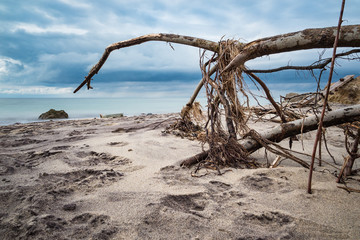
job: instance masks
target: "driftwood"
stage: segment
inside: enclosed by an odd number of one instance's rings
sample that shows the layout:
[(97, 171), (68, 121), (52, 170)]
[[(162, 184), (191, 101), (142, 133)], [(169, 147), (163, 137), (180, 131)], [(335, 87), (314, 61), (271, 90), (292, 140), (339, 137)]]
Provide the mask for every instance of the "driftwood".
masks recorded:
[(344, 162), (338, 177), (337, 180), (338, 184), (341, 181), (342, 177), (346, 178), (346, 177), (351, 175), (352, 173), (352, 169), (355, 159), (360, 158), (360, 153), (358, 153), (358, 148), (360, 141), (360, 128), (357, 128), (356, 134), (354, 136), (354, 141), (351, 145), (351, 149), (349, 149), (348, 144), (348, 135), (350, 130), (348, 128), (345, 132), (345, 146), (347, 151), (349, 155), (344, 159)]
[(90, 82), (93, 76), (98, 73), (98, 72), (106, 61), (108, 57), (112, 51), (144, 43), (150, 41), (161, 41), (175, 43), (197, 47), (212, 51), (217, 52), (219, 47), (217, 42), (212, 41), (194, 37), (172, 34), (158, 33), (160, 34), (150, 34), (142, 36), (128, 40), (115, 43), (108, 46), (105, 50), (102, 56), (96, 65), (93, 66), (89, 73), (85, 78), (85, 79), (78, 87), (74, 92), (75, 94), (79, 90), (87, 83), (88, 89), (91, 89)]
[[(325, 89), (319, 92), (313, 93), (309, 93), (299, 94), (288, 97), (282, 97), (285, 102), (291, 104), (291, 106), (295, 107), (306, 106), (311, 104), (315, 102), (315, 100), (319, 99), (321, 97), (319, 96), (324, 97), (326, 93), (327, 87), (325, 87)], [(355, 75), (347, 75), (343, 78), (342, 78), (338, 81), (331, 84), (330, 89), (330, 94), (334, 94), (337, 91), (342, 87), (347, 84), (353, 80), (354, 80)]]
[(263, 89), (267, 97), (267, 98), (273, 106), (280, 118), (282, 122), (283, 123), (287, 122), (287, 121), (282, 111), (278, 105), (272, 97), (270, 91), (264, 82), (254, 74), (250, 72), (246, 73), (252, 78), (258, 82)]
[[(327, 28), (307, 29), (300, 31), (257, 40), (249, 43), (244, 46), (241, 51), (230, 63), (223, 71), (228, 71), (233, 68), (243, 65), (247, 61), (263, 56), (278, 53), (317, 48), (332, 48), (334, 43), (335, 38), (337, 31), (337, 27), (331, 27)], [(341, 26), (341, 33), (338, 44), (338, 47), (360, 47), (360, 25)]]
[(312, 192), (311, 187), (312, 177), (315, 160), (318, 144), (321, 139), (323, 131), (323, 126), (324, 118), (327, 106), (328, 106), (328, 99), (330, 91), (331, 81), (332, 83), (332, 77), (334, 70), (336, 54), (336, 51), (339, 44), (341, 25), (343, 21), (342, 18), (344, 10), (345, 4), (345, 0), (342, 0), (341, 10), (340, 11), (340, 15), (336, 32), (335, 40), (333, 46), (333, 51), (330, 70), (328, 81), (326, 88), (326, 90), (322, 111), (319, 122), (318, 126), (318, 130), (316, 135), (312, 154), (312, 158), (310, 167), (308, 185), (308, 189), (307, 191), (310, 195)]
[[(355, 159), (360, 158), (360, 154), (358, 152), (358, 148), (360, 141), (360, 127), (357, 131), (354, 142), (353, 141), (351, 150), (347, 149), (347, 151), (349, 154), (346, 166), (344, 163), (344, 175), (345, 177), (351, 175), (352, 169)], [(347, 142), (346, 145), (347, 147)]]
[[(91, 81), (93, 76), (98, 73), (112, 51), (150, 41), (162, 41), (193, 46), (215, 53), (208, 62), (204, 63), (204, 53), (200, 62), (203, 76), (190, 100), (182, 111), (184, 120), (202, 86), (205, 86), (208, 100), (208, 121), (205, 126), (210, 125), (206, 137), (211, 151), (201, 153), (182, 163), (187, 166), (207, 158), (213, 161), (221, 162), (227, 165), (236, 164), (238, 158), (247, 157), (247, 151), (252, 152), (264, 145), (271, 144), (269, 141), (277, 142), (301, 132), (315, 130), (318, 126), (317, 117), (306, 117), (302, 126), (303, 120), (287, 122), (286, 113), (272, 98), (270, 91), (265, 84), (250, 70), (245, 67), (245, 63), (250, 60), (267, 55), (307, 49), (341, 47), (360, 47), (360, 25), (341, 26), (341, 16), (338, 27), (333, 27), (310, 29), (256, 40), (246, 44), (235, 40), (223, 40), (216, 42), (193, 37), (170, 34), (151, 34), (112, 44), (106, 48), (98, 63), (94, 65), (85, 79), (74, 92), (75, 93), (87, 83), (87, 89), (91, 89)], [(260, 139), (256, 139), (255, 135), (249, 136), (237, 142), (236, 139), (240, 134), (251, 133), (246, 123), (250, 116), (245, 115), (245, 104), (249, 107), (248, 90), (242, 74), (247, 74), (261, 86), (266, 94), (266, 98), (270, 101), (283, 123), (278, 127), (260, 134)], [(322, 125), (329, 126), (352, 121), (360, 115), (359, 105), (327, 113), (324, 122), (320, 119), (319, 130)], [(309, 66), (307, 70), (322, 68), (322, 72), (330, 60), (320, 60), (317, 65)], [(335, 55), (335, 49), (331, 62), (333, 66), (335, 58), (358, 53), (360, 49), (356, 49), (344, 53)], [(227, 128), (227, 133), (221, 126), (221, 104), (224, 109)], [(245, 98), (245, 103), (240, 102), (238, 94)], [(298, 161), (304, 166), (309, 164)], [(343, 0), (342, 13), (345, 0)], [(326, 89), (327, 95), (330, 87)]]
[[(250, 71), (253, 73), (272, 73), (287, 70), (308, 70), (323, 69), (330, 63), (332, 58), (327, 58), (325, 59), (321, 59), (307, 66), (293, 66), (289, 65), (271, 69), (251, 69)], [(352, 49), (352, 50), (342, 53), (336, 54), (336, 58), (347, 56), (354, 54), (360, 53), (360, 49)]]
[[(286, 138), (299, 134), (315, 130), (318, 128), (318, 118), (315, 116), (311, 116), (304, 119), (300, 119), (290, 122), (284, 123), (276, 127), (260, 133), (260, 136), (265, 139), (275, 142), (279, 142)], [(360, 104), (349, 107), (332, 111), (325, 114), (323, 126), (326, 127), (337, 125), (344, 123), (356, 121), (360, 116)], [(243, 148), (252, 153), (262, 147), (255, 139), (249, 138), (239, 140), (239, 142)], [(181, 166), (185, 166), (188, 167), (201, 161), (205, 159), (208, 154), (208, 150), (203, 152), (182, 161)]]
[[(343, 78), (341, 78), (341, 79), (330, 86), (330, 90), (328, 91), (333, 92), (335, 92), (336, 91), (343, 86), (353, 80), (355, 75), (348, 75)], [(324, 89), (321, 93), (325, 94), (325, 90)]]
[[(330, 27), (326, 28), (306, 29), (301, 31), (260, 39), (246, 44), (238, 42), (236, 45), (239, 49), (239, 53), (223, 71), (227, 71), (235, 67), (242, 65), (247, 61), (255, 58), (267, 55), (292, 51), (319, 48), (331, 48), (334, 42), (336, 31), (336, 27)], [(74, 93), (81, 89), (86, 83), (89, 89), (91, 88), (90, 83), (94, 75), (98, 73), (112, 51), (150, 41), (161, 41), (182, 44), (197, 47), (215, 52), (219, 52), (221, 42), (215, 42), (204, 39), (194, 37), (171, 34), (158, 33), (160, 34), (151, 34), (120, 42), (109, 45), (105, 50), (102, 56), (96, 65), (94, 65), (85, 79), (75, 90)], [(360, 47), (360, 25), (341, 26), (341, 33), (338, 47)]]

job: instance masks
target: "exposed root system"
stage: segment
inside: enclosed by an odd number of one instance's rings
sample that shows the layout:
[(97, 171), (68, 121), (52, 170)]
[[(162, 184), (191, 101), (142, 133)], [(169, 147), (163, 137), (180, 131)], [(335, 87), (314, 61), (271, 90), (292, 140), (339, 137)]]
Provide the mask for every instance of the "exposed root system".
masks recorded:
[[(242, 46), (236, 43), (238, 42), (229, 40), (221, 42), (219, 54), (214, 54), (208, 62), (204, 64), (205, 52), (201, 60), (201, 66), (208, 104), (208, 110), (207, 114), (208, 120), (205, 126), (206, 132), (206, 142), (210, 147), (209, 153), (205, 160), (201, 162), (199, 166), (210, 166), (218, 168), (220, 166), (245, 167), (255, 168), (257, 165), (254, 160), (249, 157), (249, 154), (237, 141), (238, 136), (245, 134), (249, 129), (247, 123), (249, 116), (245, 113), (245, 109), (249, 106), (249, 99), (247, 93), (247, 88), (242, 76), (242, 68), (238, 68), (227, 72), (221, 72), (239, 52)], [(214, 79), (210, 77), (210, 65), (215, 59), (218, 66)], [(226, 126), (222, 126), (222, 118), (225, 117)], [(239, 94), (243, 98), (239, 100)]]

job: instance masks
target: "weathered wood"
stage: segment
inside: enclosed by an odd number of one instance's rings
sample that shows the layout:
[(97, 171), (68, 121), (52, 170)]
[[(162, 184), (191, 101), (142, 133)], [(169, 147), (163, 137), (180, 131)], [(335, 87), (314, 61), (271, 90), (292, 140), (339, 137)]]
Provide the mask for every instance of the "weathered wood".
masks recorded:
[[(318, 118), (315, 116), (310, 116), (304, 119), (300, 119), (282, 124), (274, 128), (265, 131), (260, 133), (260, 136), (265, 139), (275, 142), (279, 142), (289, 137), (294, 136), (303, 132), (303, 133), (315, 130), (318, 128)], [(353, 106), (332, 111), (325, 114), (324, 119), (323, 126), (326, 127), (337, 125), (358, 120), (360, 117), (360, 104)], [(239, 142), (243, 147), (245, 149), (250, 152), (253, 152), (257, 150), (262, 147), (255, 139), (249, 138), (239, 140)], [(208, 153), (209, 152), (205, 151), (201, 153), (189, 158), (182, 161), (181, 166), (190, 166), (207, 158)]]
[[(256, 40), (247, 44), (237, 44), (241, 51), (224, 69), (223, 71), (227, 71), (231, 68), (242, 65), (247, 61), (259, 57), (272, 54), (292, 51), (319, 48), (331, 48), (334, 41), (336, 33), (336, 27), (331, 27), (327, 28), (307, 29), (302, 31), (275, 36)], [(98, 73), (112, 51), (123, 48), (128, 47), (150, 41), (162, 41), (187, 45), (205, 49), (215, 52), (219, 52), (219, 43), (204, 39), (189, 36), (185, 36), (174, 34), (168, 34), (160, 33), (158, 34), (150, 34), (112, 44), (107, 47), (104, 52), (98, 63), (94, 65), (85, 79), (75, 90), (74, 93), (81, 89), (86, 83), (88, 85), (88, 89), (91, 89), (90, 82), (93, 76)], [(350, 25), (341, 27), (341, 34), (338, 47), (360, 47), (360, 25)]]
[[(334, 83), (330, 86), (330, 90), (328, 91), (333, 92), (334, 92), (338, 90), (340, 88), (345, 85), (349, 82), (353, 80), (355, 75), (348, 75), (338, 81)], [(326, 87), (321, 93), (325, 94), (326, 92)]]
[(335, 61), (336, 51), (339, 44), (340, 35), (341, 29), (341, 25), (343, 21), (342, 18), (344, 10), (345, 4), (345, 0), (342, 0), (341, 10), (340, 11), (340, 15), (336, 32), (335, 40), (333, 44), (333, 51), (330, 70), (327, 86), (321, 115), (320, 120), (318, 126), (318, 130), (316, 135), (312, 154), (312, 158), (310, 168), (308, 182), (308, 187), (307, 191), (310, 195), (312, 192), (311, 188), (312, 186), (311, 184), (312, 180), (313, 168), (315, 160), (316, 153), (318, 145), (318, 142), (322, 135), (323, 129), (323, 123), (327, 105), (328, 105), (328, 97), (330, 92), (330, 88), (332, 80), (332, 76), (334, 71)]
[[(289, 65), (271, 69), (248, 69), (249, 72), (256, 73), (272, 73), (280, 71), (289, 70), (308, 70), (323, 69), (330, 63), (332, 58), (328, 58), (324, 59), (321, 59), (308, 66), (291, 66)], [(355, 54), (360, 53), (360, 49), (352, 49), (352, 50), (341, 53), (336, 54), (336, 58), (347, 56), (353, 54)]]
[(150, 34), (142, 36), (128, 40), (122, 41), (109, 45), (105, 50), (103, 54), (98, 63), (94, 65), (87, 76), (86, 76), (84, 81), (75, 89), (74, 93), (81, 89), (85, 84), (88, 84), (88, 89), (90, 89), (90, 82), (93, 76), (98, 73), (98, 72), (106, 61), (108, 57), (112, 51), (140, 44), (145, 42), (152, 41), (161, 41), (175, 43), (192, 46), (205, 49), (210, 51), (217, 52), (219, 48), (219, 43), (204, 39), (188, 36), (173, 34), (157, 33), (159, 34)]
[(283, 113), (280, 108), (271, 95), (270, 91), (264, 82), (254, 74), (251, 72), (246, 72), (249, 76), (258, 82), (263, 89), (267, 97), (267, 98), (273, 106), (280, 118), (282, 122), (283, 123), (287, 122), (287, 121)]
[[(353, 80), (355, 75), (348, 75), (338, 81), (334, 83), (330, 86), (330, 93), (334, 93), (335, 92), (340, 88)], [(305, 101), (304, 100), (301, 104), (305, 106), (308, 104), (309, 104), (316, 100), (314, 99), (319, 99), (319, 95), (320, 94), (320, 96), (325, 96), (327, 88), (325, 86), (325, 89), (321, 91), (320, 92), (319, 94), (316, 94), (310, 97)]]
[(358, 129), (355, 138), (354, 142), (352, 143), (352, 147), (349, 153), (348, 160), (346, 164), (344, 164), (344, 176), (350, 176), (352, 172), (352, 168), (355, 160), (356, 159), (360, 157), (360, 154), (358, 154), (358, 148), (360, 140), (360, 129)]
[[(335, 38), (337, 31), (337, 27), (329, 27), (327, 28), (323, 28), (307, 29), (300, 31), (256, 40), (245, 45), (240, 53), (225, 67), (223, 71), (227, 71), (235, 67), (241, 66), (247, 61), (259, 57), (279, 53), (318, 48), (332, 48), (334, 43)], [(341, 26), (341, 33), (338, 44), (338, 47), (360, 47), (360, 25)]]

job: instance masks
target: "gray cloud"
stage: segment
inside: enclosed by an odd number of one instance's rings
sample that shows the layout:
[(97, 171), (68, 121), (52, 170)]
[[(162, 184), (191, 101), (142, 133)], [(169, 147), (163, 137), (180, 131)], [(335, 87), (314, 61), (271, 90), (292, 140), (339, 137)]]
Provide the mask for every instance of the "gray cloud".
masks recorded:
[[(248, 41), (277, 34), (300, 30), (305, 28), (331, 26), (336, 25), (340, 6), (339, 1), (327, 1), (325, 6), (323, 1), (292, 1), (270, 0), (255, 1), (251, 0), (241, 1), (230, 0), (222, 1), (157, 0), (151, 1), (138, 0), (128, 1), (121, 0), (99, 1), (80, 0), (34, 1), (21, 1), (3, 0), (0, 4), (0, 89), (8, 89), (21, 86), (64, 88), (78, 84), (97, 61), (106, 46), (112, 43), (150, 33), (165, 32), (196, 36), (218, 41), (222, 36)], [(199, 51), (195, 48), (174, 45), (175, 52), (165, 43), (148, 43), (114, 52), (96, 78), (106, 82), (116, 82), (122, 71), (132, 71), (136, 77), (136, 71), (161, 71), (165, 73), (187, 71), (199, 73)], [(285, 65), (290, 61), (301, 64), (312, 62), (309, 58), (317, 55), (316, 50), (311, 53), (308, 52), (278, 56), (270, 56), (270, 60), (265, 58), (249, 63), (251, 67), (263, 66), (267, 67)], [(360, 0), (347, 1), (344, 18), (347, 24), (357, 24), (360, 20), (358, 12)], [(106, 73), (109, 79), (104, 79), (99, 76)], [(153, 82), (157, 80), (150, 77), (146, 82)], [(191, 83), (194, 79), (184, 79)], [(104, 87), (103, 91), (110, 91)], [(55, 94), (57, 91), (50, 90)]]

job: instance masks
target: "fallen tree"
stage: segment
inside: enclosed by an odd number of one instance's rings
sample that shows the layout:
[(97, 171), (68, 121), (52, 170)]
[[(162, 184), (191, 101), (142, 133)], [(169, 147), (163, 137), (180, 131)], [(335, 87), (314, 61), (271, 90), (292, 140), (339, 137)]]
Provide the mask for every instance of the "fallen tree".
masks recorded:
[[(261, 139), (265, 139), (272, 142), (279, 142), (289, 137), (315, 130), (318, 128), (318, 116), (313, 115), (304, 119), (300, 119), (282, 124), (276, 127), (263, 132), (259, 133), (258, 134)], [(332, 111), (325, 114), (323, 126), (328, 127), (341, 124), (355, 121), (359, 120), (360, 116), (360, 104)], [(251, 153), (257, 150), (262, 147), (259, 141), (250, 135), (251, 136), (239, 140), (240, 145), (247, 151)], [(209, 152), (205, 151), (182, 161), (181, 166), (185, 166), (188, 167), (192, 165), (200, 162), (207, 158)], [(299, 163), (305, 167), (309, 168), (308, 164)]]
[[(194, 102), (200, 90), (204, 85), (207, 96), (208, 104), (208, 120), (205, 125), (206, 135), (206, 141), (209, 145), (210, 150), (195, 156), (190, 160), (184, 161), (182, 165), (192, 165), (189, 163), (198, 162), (205, 159), (217, 165), (224, 165), (237, 167), (239, 163), (252, 165), (257, 164), (249, 160), (249, 153), (262, 146), (271, 145), (269, 141), (278, 142), (285, 138), (298, 134), (301, 128), (305, 131), (310, 131), (317, 128), (316, 118), (307, 118), (304, 125), (301, 125), (302, 121), (288, 122), (292, 119), (287, 117), (285, 112), (272, 97), (270, 91), (264, 82), (244, 65), (247, 61), (267, 55), (317, 48), (332, 48), (336, 37), (336, 47), (360, 47), (360, 25), (337, 26), (337, 27), (306, 29), (301, 31), (264, 38), (247, 43), (243, 43), (235, 40), (223, 40), (215, 42), (200, 38), (171, 34), (151, 34), (112, 44), (106, 48), (98, 63), (94, 65), (85, 79), (74, 92), (75, 93), (86, 84), (88, 89), (92, 89), (91, 82), (93, 76), (98, 73), (112, 51), (150, 41), (163, 41), (169, 43), (183, 44), (204, 49), (214, 54), (205, 62), (205, 51), (201, 58), (201, 69), (203, 76), (189, 101), (181, 113), (185, 123), (191, 119), (189, 115), (193, 107)], [(272, 105), (283, 124), (269, 132), (258, 134), (248, 128), (247, 121), (251, 115), (244, 109), (249, 106), (249, 91), (246, 87), (246, 83), (243, 76), (245, 74), (265, 92), (265, 96)], [(359, 115), (359, 106), (328, 113), (324, 126), (348, 122)], [(360, 59), (357, 55), (359, 48), (333, 56), (332, 63), (335, 58), (355, 54), (354, 59)], [(324, 61), (320, 64), (311, 65), (302, 69), (309, 70), (318, 68), (325, 69), (330, 61)], [(226, 129), (222, 127), (221, 117), (224, 112)], [(292, 158), (307, 168), (308, 164), (299, 159)], [(239, 95), (245, 100), (241, 102)]]

